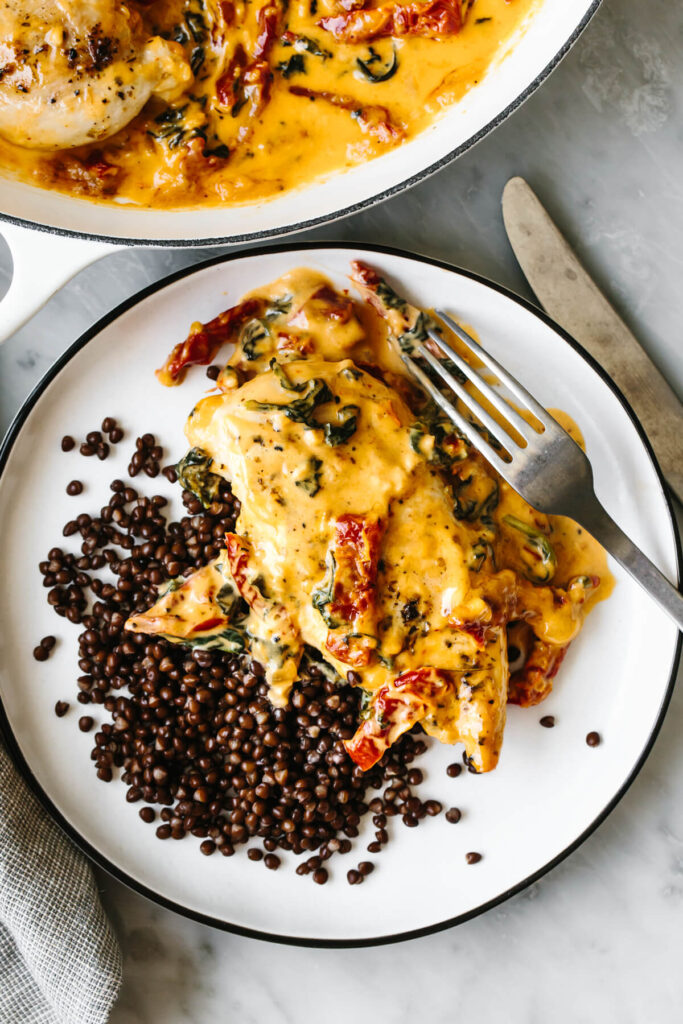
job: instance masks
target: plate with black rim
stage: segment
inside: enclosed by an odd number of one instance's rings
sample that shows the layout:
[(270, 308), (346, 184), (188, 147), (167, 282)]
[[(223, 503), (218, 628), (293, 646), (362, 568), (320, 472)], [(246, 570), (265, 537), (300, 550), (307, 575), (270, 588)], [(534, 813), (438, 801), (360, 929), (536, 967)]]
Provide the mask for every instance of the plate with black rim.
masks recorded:
[[(567, 657), (554, 690), (541, 709), (510, 708), (500, 764), (492, 774), (448, 776), (446, 766), (460, 758), (461, 749), (432, 744), (417, 762), (425, 777), (422, 794), (463, 812), (456, 826), (439, 814), (408, 830), (390, 818), (391, 841), (375, 860), (377, 868), (363, 885), (348, 886), (346, 872), (364, 858), (376, 826), (364, 816), (352, 853), (329, 860), (329, 879), (323, 888), (296, 874), (297, 857), (285, 852), (277, 872), (249, 860), (244, 846), (231, 858), (200, 856), (198, 839), (162, 844), (126, 798), (122, 781), (99, 782), (91, 761), (92, 737), (77, 727), (78, 627), (55, 617), (46, 601), (38, 565), (52, 546), (79, 550), (61, 531), (76, 506), (94, 513), (110, 499), (109, 481), (125, 477), (135, 436), (155, 432), (170, 463), (186, 452), (182, 427), (189, 411), (210, 383), (199, 368), (177, 389), (162, 389), (152, 373), (194, 320), (207, 321), (249, 291), (300, 265), (317, 269), (345, 288), (352, 259), (370, 261), (419, 307), (446, 307), (475, 329), (485, 345), (549, 407), (563, 408), (580, 425), (595, 472), (597, 493), (612, 516), (670, 579), (678, 579), (679, 540), (668, 500), (645, 436), (623, 397), (589, 356), (532, 306), (484, 279), (435, 261), (385, 248), (314, 244), (275, 247), (216, 259), (163, 280), (122, 304), (70, 347), (30, 395), (9, 431), (0, 454), (0, 564), (4, 569), (0, 600), (0, 690), (2, 731), (21, 772), (58, 823), (95, 862), (143, 894), (185, 915), (228, 930), (281, 942), (334, 946), (374, 944), (412, 937), (462, 922), (521, 890), (569, 854), (611, 811), (644, 763), (666, 712), (679, 655), (679, 633), (666, 617), (615, 564), (615, 592), (594, 609)], [(127, 434), (105, 462), (60, 450), (64, 433), (81, 439), (107, 415), (115, 416)], [(145, 493), (168, 496), (173, 513), (182, 514), (178, 487), (161, 477), (146, 481)], [(31, 654), (40, 637), (51, 634), (59, 638), (50, 658), (38, 663)], [(75, 477), (85, 483), (78, 500), (66, 494), (66, 484)], [(111, 717), (99, 706), (88, 706), (97, 726)], [(72, 703), (64, 718), (53, 713), (59, 699)], [(591, 748), (584, 738), (596, 730), (603, 742)], [(543, 715), (555, 716), (554, 729), (538, 727)], [(482, 852), (477, 865), (465, 862), (468, 851)]]

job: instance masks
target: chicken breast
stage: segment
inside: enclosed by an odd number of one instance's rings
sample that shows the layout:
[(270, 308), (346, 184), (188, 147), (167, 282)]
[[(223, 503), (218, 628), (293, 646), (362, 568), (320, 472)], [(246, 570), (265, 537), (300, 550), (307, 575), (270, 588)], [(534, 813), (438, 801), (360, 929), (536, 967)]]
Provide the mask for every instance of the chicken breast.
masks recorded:
[(215, 378), (217, 391), (195, 404), (185, 429), (192, 448), (177, 466), (179, 482), (209, 508), (227, 479), (240, 508), (234, 531), (224, 534), (224, 548), (211, 564), (165, 584), (152, 608), (129, 617), (126, 628), (194, 648), (251, 653), (263, 668), (272, 704), (284, 709), (307, 647), (315, 650), (340, 679), (363, 689), (357, 730), (343, 742), (355, 764), (369, 770), (400, 736), (417, 724), (444, 744), (463, 742), (469, 769), (482, 773), (495, 769), (500, 753), (508, 701), (527, 706), (547, 697), (555, 674), (589, 607), (610, 589), (604, 551), (571, 520), (546, 517), (531, 509), (399, 372), (402, 352), (425, 337), (431, 315), (410, 305), (372, 267), (355, 262), (352, 277), (369, 304), (362, 307), (314, 271), (297, 270), (248, 296), (207, 323), (194, 323), (187, 338), (175, 346), (157, 376), (165, 385), (179, 384), (191, 364), (209, 365), (227, 342), (234, 346), (228, 364)]
[[(149, 611), (131, 617), (125, 627), (193, 646), (232, 650), (240, 631), (265, 672), (274, 706), (286, 707), (305, 643), (316, 649), (343, 679), (350, 669), (372, 706), (348, 750), (364, 770), (372, 766), (401, 734), (419, 721), (427, 732), (446, 742), (463, 742), (474, 767), (485, 772), (495, 767), (501, 747), (507, 696), (507, 659), (504, 627), (496, 621), (474, 636), (458, 626), (490, 611), (479, 590), (480, 578), (467, 569), (468, 553), (477, 531), (453, 519), (451, 494), (411, 443), (412, 415), (399, 394), (349, 360), (331, 362), (313, 359), (276, 364), (232, 392), (210, 396), (197, 403), (185, 430), (190, 443), (207, 456), (211, 471), (229, 480), (242, 506), (235, 533), (225, 535), (226, 552), (217, 562), (171, 587)], [(220, 593), (225, 581), (232, 582), (251, 612), (242, 625)], [(511, 574), (501, 579), (499, 589), (509, 589), (513, 582)]]
[(140, 111), (153, 94), (169, 102), (181, 95), (193, 77), (180, 45), (147, 34), (140, 14), (129, 5), (111, 0), (0, 0), (0, 135), (20, 146), (45, 150), (73, 148), (107, 138), (126, 126)]

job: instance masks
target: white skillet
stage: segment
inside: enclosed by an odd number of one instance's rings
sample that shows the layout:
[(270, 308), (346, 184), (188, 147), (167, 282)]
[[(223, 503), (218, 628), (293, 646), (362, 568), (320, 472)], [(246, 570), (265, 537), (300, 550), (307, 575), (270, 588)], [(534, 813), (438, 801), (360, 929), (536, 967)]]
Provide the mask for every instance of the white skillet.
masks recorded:
[(0, 177), (0, 228), (12, 252), (14, 272), (10, 290), (0, 303), (0, 342), (16, 330), (64, 283), (84, 266), (123, 245), (160, 246), (206, 246), (272, 238), (298, 231), (351, 214), (387, 198), (427, 177), (467, 150), (500, 123), (540, 85), (568, 51), (599, 6), (600, 0), (543, 0), (519, 39), (491, 68), (483, 80), (427, 130), (408, 143), (378, 159), (267, 201), (248, 205), (173, 211), (138, 209), (127, 205), (97, 204)]

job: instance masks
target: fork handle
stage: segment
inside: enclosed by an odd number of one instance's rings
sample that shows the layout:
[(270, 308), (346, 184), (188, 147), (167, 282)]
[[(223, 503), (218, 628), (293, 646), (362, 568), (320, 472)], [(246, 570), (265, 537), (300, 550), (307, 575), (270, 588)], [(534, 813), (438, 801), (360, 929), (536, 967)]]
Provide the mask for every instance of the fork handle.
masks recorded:
[(683, 631), (683, 596), (630, 539), (607, 513), (594, 494), (591, 494), (576, 512), (575, 517), (592, 535), (643, 588), (676, 623), (679, 630)]

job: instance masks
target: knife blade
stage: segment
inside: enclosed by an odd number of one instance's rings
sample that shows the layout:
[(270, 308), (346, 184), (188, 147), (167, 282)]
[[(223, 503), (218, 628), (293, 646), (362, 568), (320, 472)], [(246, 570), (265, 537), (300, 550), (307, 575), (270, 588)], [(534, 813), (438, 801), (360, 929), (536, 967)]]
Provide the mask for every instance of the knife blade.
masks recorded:
[(647, 434), (664, 477), (679, 501), (683, 502), (683, 406), (661, 372), (657, 369), (627, 326), (590, 277), (526, 181), (520, 177), (512, 177), (504, 188), (502, 202), (503, 218), (509, 241), (525, 277), (543, 309), (594, 357), (626, 397)]

